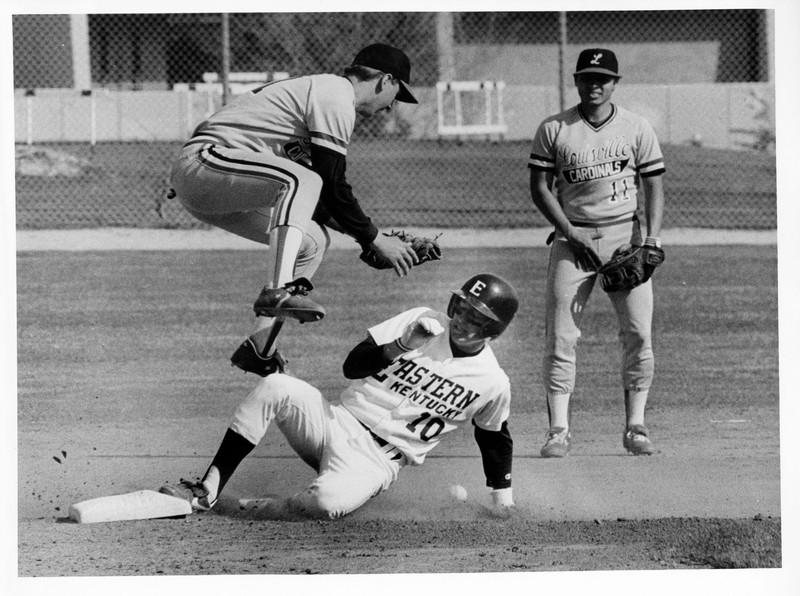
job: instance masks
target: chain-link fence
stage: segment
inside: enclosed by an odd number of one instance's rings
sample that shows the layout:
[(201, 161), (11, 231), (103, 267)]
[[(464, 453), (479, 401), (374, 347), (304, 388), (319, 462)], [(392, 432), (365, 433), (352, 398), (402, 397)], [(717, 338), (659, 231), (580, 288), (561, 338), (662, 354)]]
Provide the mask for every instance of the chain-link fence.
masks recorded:
[(451, 13), (340, 13), (17, 15), (13, 18), (14, 50), (17, 222), (19, 228), (110, 226), (187, 227), (200, 225), (167, 197), (169, 163), (194, 126), (231, 96), (264, 81), (319, 72), (340, 72), (360, 47), (377, 40), (404, 48), (412, 60), (412, 87), (421, 104), (398, 106), (391, 114), (358, 121), (348, 157), (348, 175), (356, 193), (379, 226), (522, 227), (546, 225), (530, 201), (526, 164), (532, 137), (540, 120), (578, 101), (570, 76), (580, 49), (587, 47), (612, 47), (620, 59), (622, 79), (614, 101), (649, 118), (659, 136), (667, 163), (665, 227), (776, 228), (774, 85), (770, 10), (700, 10), (694, 11)]

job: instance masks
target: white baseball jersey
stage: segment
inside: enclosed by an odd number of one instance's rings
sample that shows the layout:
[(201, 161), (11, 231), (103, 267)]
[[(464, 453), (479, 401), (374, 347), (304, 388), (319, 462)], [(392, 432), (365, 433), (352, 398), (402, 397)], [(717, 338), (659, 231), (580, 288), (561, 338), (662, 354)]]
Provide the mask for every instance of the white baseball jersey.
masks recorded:
[(211, 143), (227, 147), (245, 149), (259, 152), (268, 151), (278, 156), (310, 164), (310, 145), (314, 144), (334, 151), (346, 156), (355, 123), (355, 95), (352, 83), (344, 77), (331, 74), (319, 74), (277, 81), (236, 97), (229, 103), (198, 126), (189, 143)]
[(647, 120), (623, 108), (612, 104), (613, 112), (610, 118), (597, 128), (584, 119), (578, 105), (542, 121), (534, 137), (528, 167), (534, 169), (553, 173), (553, 189), (567, 218), (573, 222), (611, 222), (625, 219), (637, 210), (637, 176), (659, 175), (665, 171), (662, 154), (654, 130)]
[(510, 414), (510, 381), (500, 367), (489, 344), (474, 356), (454, 358), (449, 341), (450, 318), (444, 314), (422, 307), (409, 310), (369, 329), (370, 335), (379, 346), (399, 338), (411, 322), (424, 316), (434, 318), (442, 324), (445, 331), (420, 348), (405, 353), (384, 370), (363, 379), (354, 380), (341, 395), (341, 404), (377, 435), (400, 449), (410, 464), (419, 465), (446, 433), (471, 424), (472, 419), (484, 430), (499, 431)]

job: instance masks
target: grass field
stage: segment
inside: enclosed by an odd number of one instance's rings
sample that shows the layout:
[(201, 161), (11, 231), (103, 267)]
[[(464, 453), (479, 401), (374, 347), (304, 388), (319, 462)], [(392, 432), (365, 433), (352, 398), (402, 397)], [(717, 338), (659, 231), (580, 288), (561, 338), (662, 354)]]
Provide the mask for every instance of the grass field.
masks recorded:
[[(257, 251), (22, 253), (17, 256), (18, 291), (19, 572), (21, 576), (428, 573), (745, 568), (780, 568), (778, 300), (776, 246), (669, 247), (666, 262), (657, 274), (654, 330), (657, 370), (648, 417), (659, 454), (650, 458), (625, 458), (619, 443), (622, 417), (616, 331), (608, 301), (599, 291), (590, 301), (579, 351), (579, 374), (573, 413), (575, 447), (571, 457), (550, 467), (537, 454), (547, 422), (541, 381), (543, 286), (547, 255), (545, 248), (451, 250), (442, 262), (419, 268), (404, 281), (362, 266), (352, 251), (332, 251), (315, 279), (315, 298), (326, 306), (329, 314), (321, 323), (285, 326), (281, 341), (292, 371), (330, 395), (342, 389), (341, 361), (369, 325), (413, 305), (445, 306), (450, 290), (480, 269), (510, 278), (523, 296), (519, 316), (494, 348), (512, 381), (518, 516), (503, 526), (468, 509), (453, 511), (441, 503), (440, 487), (455, 479), (479, 495), (479, 462), (469, 433), (441, 447), (441, 453), (347, 520), (322, 524), (263, 522), (220, 515), (192, 516), (184, 521), (129, 522), (91, 526), (62, 524), (68, 504), (101, 495), (153, 487), (178, 477), (202, 473), (235, 406), (256, 380), (229, 367), (228, 356), (252, 325), (251, 303), (259, 287), (263, 255)], [(247, 494), (290, 490), (310, 477), (279, 436), (270, 436), (230, 489)]]
[[(82, 366), (86, 375), (105, 367), (104, 380), (125, 374), (132, 364), (178, 367), (189, 380), (193, 371), (209, 371), (209, 362), (222, 361), (240, 336), (250, 331), (252, 294), (259, 288), (260, 253), (214, 252), (210, 254), (178, 252), (148, 254), (132, 252), (76, 254), (30, 253), (19, 257), (19, 317), (20, 367), (36, 363), (37, 378), (49, 381)], [(760, 405), (777, 406), (778, 368), (777, 270), (774, 247), (729, 246), (725, 247), (674, 247), (659, 274), (654, 322), (655, 349), (658, 354), (658, 376), (654, 390), (653, 407), (689, 407), (719, 403), (731, 408), (749, 408), (754, 394), (761, 394)], [(369, 322), (378, 322), (389, 313), (420, 304), (445, 307), (449, 289), (456, 287), (477, 268), (496, 272), (514, 281), (523, 298), (518, 318), (495, 348), (520, 390), (515, 409), (526, 414), (540, 407), (541, 383), (539, 376), (543, 333), (543, 289), (547, 250), (517, 248), (474, 251), (458, 250), (443, 263), (417, 269), (408, 280), (385, 273), (377, 274), (353, 261), (349, 251), (332, 252), (316, 279), (315, 298), (328, 306), (331, 315), (317, 325), (287, 329), (282, 338), (293, 369), (302, 377), (311, 376), (324, 389), (340, 386), (340, 364), (352, 342), (360, 338)], [(616, 325), (609, 301), (599, 292), (593, 297), (583, 326), (576, 408), (604, 406), (618, 399)], [(191, 397), (198, 389), (191, 385), (177, 401)], [(57, 306), (58, 319), (40, 318), (39, 314), (54, 312)], [(152, 374), (153, 382), (163, 383), (161, 375)], [(124, 348), (124, 362), (116, 362)]]
[[(532, 206), (529, 192), (527, 162), (530, 149), (529, 142), (483, 143), (449, 143), (358, 139), (351, 146), (348, 159), (348, 177), (357, 195), (379, 226), (416, 226), (496, 228), (542, 226), (546, 222)], [(75, 177), (17, 176), (17, 227), (25, 229), (72, 228), (114, 226), (137, 227), (192, 227), (198, 224), (173, 201), (166, 201), (168, 168), (179, 147), (179, 143), (110, 143), (92, 147), (84, 143), (45, 147), (86, 160), (82, 175)], [(722, 150), (682, 146), (667, 146), (663, 148), (668, 171), (664, 179), (667, 202), (664, 227), (775, 229), (777, 225), (776, 178), (775, 156), (768, 153)]]

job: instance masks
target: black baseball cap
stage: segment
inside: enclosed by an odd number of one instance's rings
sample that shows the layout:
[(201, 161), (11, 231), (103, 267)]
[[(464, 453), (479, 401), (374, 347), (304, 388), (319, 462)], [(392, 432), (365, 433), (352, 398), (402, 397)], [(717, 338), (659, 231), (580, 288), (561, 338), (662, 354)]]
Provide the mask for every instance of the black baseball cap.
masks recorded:
[(352, 64), (372, 68), (390, 74), (399, 81), (401, 89), (396, 98), (399, 101), (407, 103), (418, 103), (408, 87), (410, 83), (410, 61), (407, 55), (402, 51), (389, 45), (381, 43), (376, 43), (368, 46), (359, 51), (355, 57)]
[(580, 54), (577, 63), (575, 75), (594, 73), (609, 75), (620, 79), (617, 57), (612, 50), (598, 48), (584, 49)]

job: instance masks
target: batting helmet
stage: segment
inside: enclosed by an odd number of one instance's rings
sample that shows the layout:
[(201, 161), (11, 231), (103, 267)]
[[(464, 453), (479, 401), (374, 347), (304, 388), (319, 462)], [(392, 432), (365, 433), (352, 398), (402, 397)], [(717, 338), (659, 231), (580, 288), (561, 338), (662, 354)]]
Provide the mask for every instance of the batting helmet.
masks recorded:
[(452, 291), (447, 313), (449, 317), (453, 318), (459, 300), (463, 300), (489, 319), (481, 332), (481, 336), (485, 338), (491, 338), (499, 336), (506, 328), (518, 310), (519, 302), (516, 291), (508, 281), (496, 275), (489, 273), (482, 273), (472, 277), (458, 290)]

